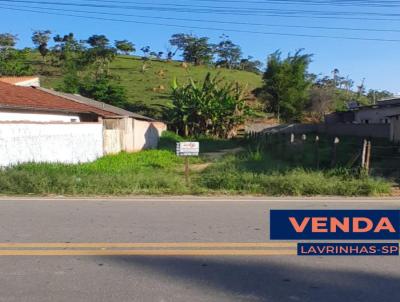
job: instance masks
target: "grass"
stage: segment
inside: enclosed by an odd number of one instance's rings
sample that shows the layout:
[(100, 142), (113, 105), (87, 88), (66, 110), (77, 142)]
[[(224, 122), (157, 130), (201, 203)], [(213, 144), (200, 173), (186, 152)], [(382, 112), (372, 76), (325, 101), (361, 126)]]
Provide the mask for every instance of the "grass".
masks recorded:
[(382, 179), (376, 179), (368, 177), (359, 177), (355, 175), (351, 171), (343, 169), (337, 169), (321, 171), (315, 171), (308, 169), (292, 167), (286, 163), (275, 159), (264, 153), (254, 152), (251, 151), (246, 154), (225, 157), (222, 161), (215, 164), (206, 169), (198, 179), (200, 186), (215, 192), (219, 192), (239, 194), (258, 194), (276, 196), (280, 196), (284, 195), (291, 196), (334, 195), (343, 196), (363, 196), (389, 194), (391, 188), (391, 184)]
[[(173, 61), (170, 62), (154, 60), (146, 62), (147, 70), (142, 72), (143, 61), (140, 58), (131, 56), (119, 56), (111, 63), (111, 73), (119, 77), (122, 85), (127, 89), (129, 101), (131, 103), (140, 103), (154, 108), (160, 105), (165, 105), (169, 100), (170, 87), (173, 80), (176, 76), (179, 82), (185, 82), (191, 77), (196, 80), (202, 80), (209, 71), (214, 75), (219, 73), (228, 81), (236, 81), (248, 87), (249, 90), (253, 90), (262, 84), (261, 76), (250, 72), (203, 66), (190, 66), (187, 69), (183, 67), (181, 62)], [(61, 80), (61, 74), (59, 70), (51, 68), (50, 76), (42, 76), (41, 80), (44, 87), (51, 88), (57, 87)], [(32, 54), (32, 62), (36, 65), (38, 70), (44, 70), (41, 66), (41, 59), (36, 54)]]
[[(108, 156), (91, 163), (76, 165), (50, 164), (25, 164), (0, 171), (0, 190), (1, 194), (70, 195), (99, 196), (114, 195), (150, 194), (248, 194), (282, 196), (327, 195), (360, 196), (389, 194), (392, 185), (383, 179), (379, 179), (356, 175), (350, 169), (329, 169), (321, 171), (314, 171), (310, 169), (295, 167), (289, 162), (275, 159), (271, 154), (258, 148), (249, 148), (249, 145), (243, 145), (249, 150), (236, 155), (229, 155), (208, 164), (206, 168), (192, 171), (192, 178), (190, 187), (185, 186), (183, 170), (183, 159), (178, 157), (171, 150), (154, 150), (131, 154), (124, 153), (112, 156)], [(225, 147), (229, 143), (216, 141), (214, 148)], [(195, 164), (204, 163), (203, 159), (192, 158), (190, 163)], [(167, 134), (169, 145), (173, 139), (172, 133)], [(208, 140), (209, 148), (212, 149), (213, 142)], [(164, 136), (162, 143), (167, 143)]]
[(86, 195), (116, 195), (168, 193), (180, 194), (187, 191), (182, 185), (182, 174), (178, 169), (183, 160), (168, 151), (154, 150), (133, 154), (122, 153), (118, 155), (105, 157), (93, 163), (74, 165), (52, 164), (26, 164), (0, 171), (0, 191), (4, 194), (41, 194)]

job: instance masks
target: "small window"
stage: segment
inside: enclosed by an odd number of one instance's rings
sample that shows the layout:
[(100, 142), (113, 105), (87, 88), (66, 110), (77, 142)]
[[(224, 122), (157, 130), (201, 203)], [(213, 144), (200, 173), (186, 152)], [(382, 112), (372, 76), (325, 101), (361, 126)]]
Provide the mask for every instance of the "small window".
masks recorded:
[(71, 120), (72, 123), (77, 123), (79, 121), (75, 118), (74, 118), (72, 119)]

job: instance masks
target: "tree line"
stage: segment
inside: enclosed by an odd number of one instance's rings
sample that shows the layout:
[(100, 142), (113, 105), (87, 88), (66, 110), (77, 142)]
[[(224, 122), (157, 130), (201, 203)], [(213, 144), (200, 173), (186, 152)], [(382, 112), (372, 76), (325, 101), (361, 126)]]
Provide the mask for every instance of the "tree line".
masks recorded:
[[(190, 79), (186, 84), (173, 81), (170, 96), (171, 102), (163, 109), (161, 116), (177, 133), (187, 136), (209, 135), (217, 137), (230, 137), (238, 127), (258, 112), (273, 113), (279, 121), (292, 122), (302, 121), (306, 118), (321, 121), (326, 113), (343, 110), (358, 104), (371, 104), (384, 97), (391, 96), (391, 92), (372, 90), (367, 91), (364, 82), (357, 85), (349, 77), (343, 77), (338, 69), (334, 69), (331, 76), (321, 76), (308, 72), (313, 55), (307, 54), (301, 49), (284, 57), (279, 50), (268, 56), (265, 70), (261, 71), (262, 63), (251, 58), (244, 59), (241, 48), (230, 40), (228, 36), (223, 35), (218, 44), (211, 44), (209, 37), (199, 37), (192, 34), (177, 33), (171, 36), (170, 45), (166, 52), (155, 52), (148, 45), (141, 48), (144, 71), (146, 61), (154, 59), (170, 61), (179, 54), (185, 62), (195, 65), (211, 65), (223, 68), (251, 71), (262, 75), (263, 85), (250, 93), (257, 99), (250, 97), (246, 88), (236, 82), (228, 82), (219, 76), (214, 77), (207, 74), (202, 82), (198, 83)], [(136, 52), (135, 44), (127, 40), (119, 40), (112, 42), (104, 35), (93, 35), (84, 40), (78, 40), (73, 33), (53, 36), (49, 30), (33, 31), (32, 40), (36, 50), (42, 57), (42, 64), (61, 70), (63, 75), (61, 83), (56, 89), (70, 93), (75, 93), (127, 109), (136, 110), (135, 103), (129, 102), (125, 87), (120, 85), (118, 75), (110, 74), (110, 64), (118, 54), (130, 55)], [(0, 34), (0, 75), (28, 75), (34, 72), (29, 57), (30, 49), (16, 49), (17, 36), (8, 33)], [(48, 46), (52, 38), (53, 46)]]

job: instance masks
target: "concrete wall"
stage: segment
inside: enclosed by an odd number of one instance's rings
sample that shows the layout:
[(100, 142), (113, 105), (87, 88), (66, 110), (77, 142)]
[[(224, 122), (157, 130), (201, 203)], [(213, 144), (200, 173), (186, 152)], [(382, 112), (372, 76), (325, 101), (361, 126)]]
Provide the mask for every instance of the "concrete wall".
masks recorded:
[(94, 161), (103, 155), (103, 128), (101, 123), (0, 123), (0, 166), (8, 166), (28, 162), (70, 163), (78, 163)]
[(139, 151), (145, 149), (152, 149), (157, 148), (160, 136), (167, 128), (165, 124), (160, 122), (150, 122), (144, 121), (134, 120), (133, 127), (133, 131), (134, 145), (133, 147), (134, 151)]
[(167, 128), (165, 124), (161, 122), (154, 122), (137, 120), (132, 118), (126, 118), (122, 119), (104, 119), (104, 146), (105, 154), (115, 154), (122, 151), (127, 152), (135, 152), (147, 149), (152, 149), (157, 148), (160, 136)]
[(389, 120), (388, 116), (392, 116), (395, 115), (400, 114), (400, 107), (384, 107), (380, 108), (366, 108), (355, 112), (355, 122), (358, 123), (367, 123), (365, 122), (367, 119), (369, 124), (385, 123), (385, 120)]
[(383, 138), (390, 139), (390, 124), (341, 124), (325, 125), (321, 124), (323, 125), (318, 125), (318, 132), (338, 136), (351, 136), (364, 137)]
[(105, 129), (103, 133), (104, 139), (104, 154), (116, 154), (120, 153), (123, 149), (122, 150), (121, 137), (121, 131), (117, 129), (113, 130), (107, 129)]
[(59, 115), (55, 114), (35, 113), (29, 113), (9, 112), (0, 112), (0, 121), (3, 122), (80, 122), (80, 117), (76, 115)]

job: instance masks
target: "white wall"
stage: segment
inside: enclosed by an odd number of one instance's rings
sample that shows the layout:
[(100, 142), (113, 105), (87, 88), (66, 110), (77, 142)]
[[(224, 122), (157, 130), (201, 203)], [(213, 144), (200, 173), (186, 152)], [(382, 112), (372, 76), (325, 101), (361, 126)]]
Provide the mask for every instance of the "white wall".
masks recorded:
[(38, 76), (37, 78), (35, 78), (19, 82), (15, 84), (16, 86), (31, 87), (31, 86), (36, 87), (40, 87), (40, 80)]
[(3, 122), (17, 122), (15, 121), (22, 122), (80, 122), (80, 117), (75, 115), (63, 115), (49, 114), (29, 113), (7, 112), (0, 112), (0, 121)]
[(101, 123), (73, 123), (57, 124), (9, 123), (0, 123), (0, 166), (8, 166), (26, 162), (72, 163), (92, 162), (103, 155), (103, 128)]
[(134, 119), (133, 122), (133, 135), (134, 151), (140, 151), (146, 149), (152, 149), (157, 148), (160, 137), (163, 132), (167, 130), (167, 125), (161, 122), (155, 122), (141, 121)]

